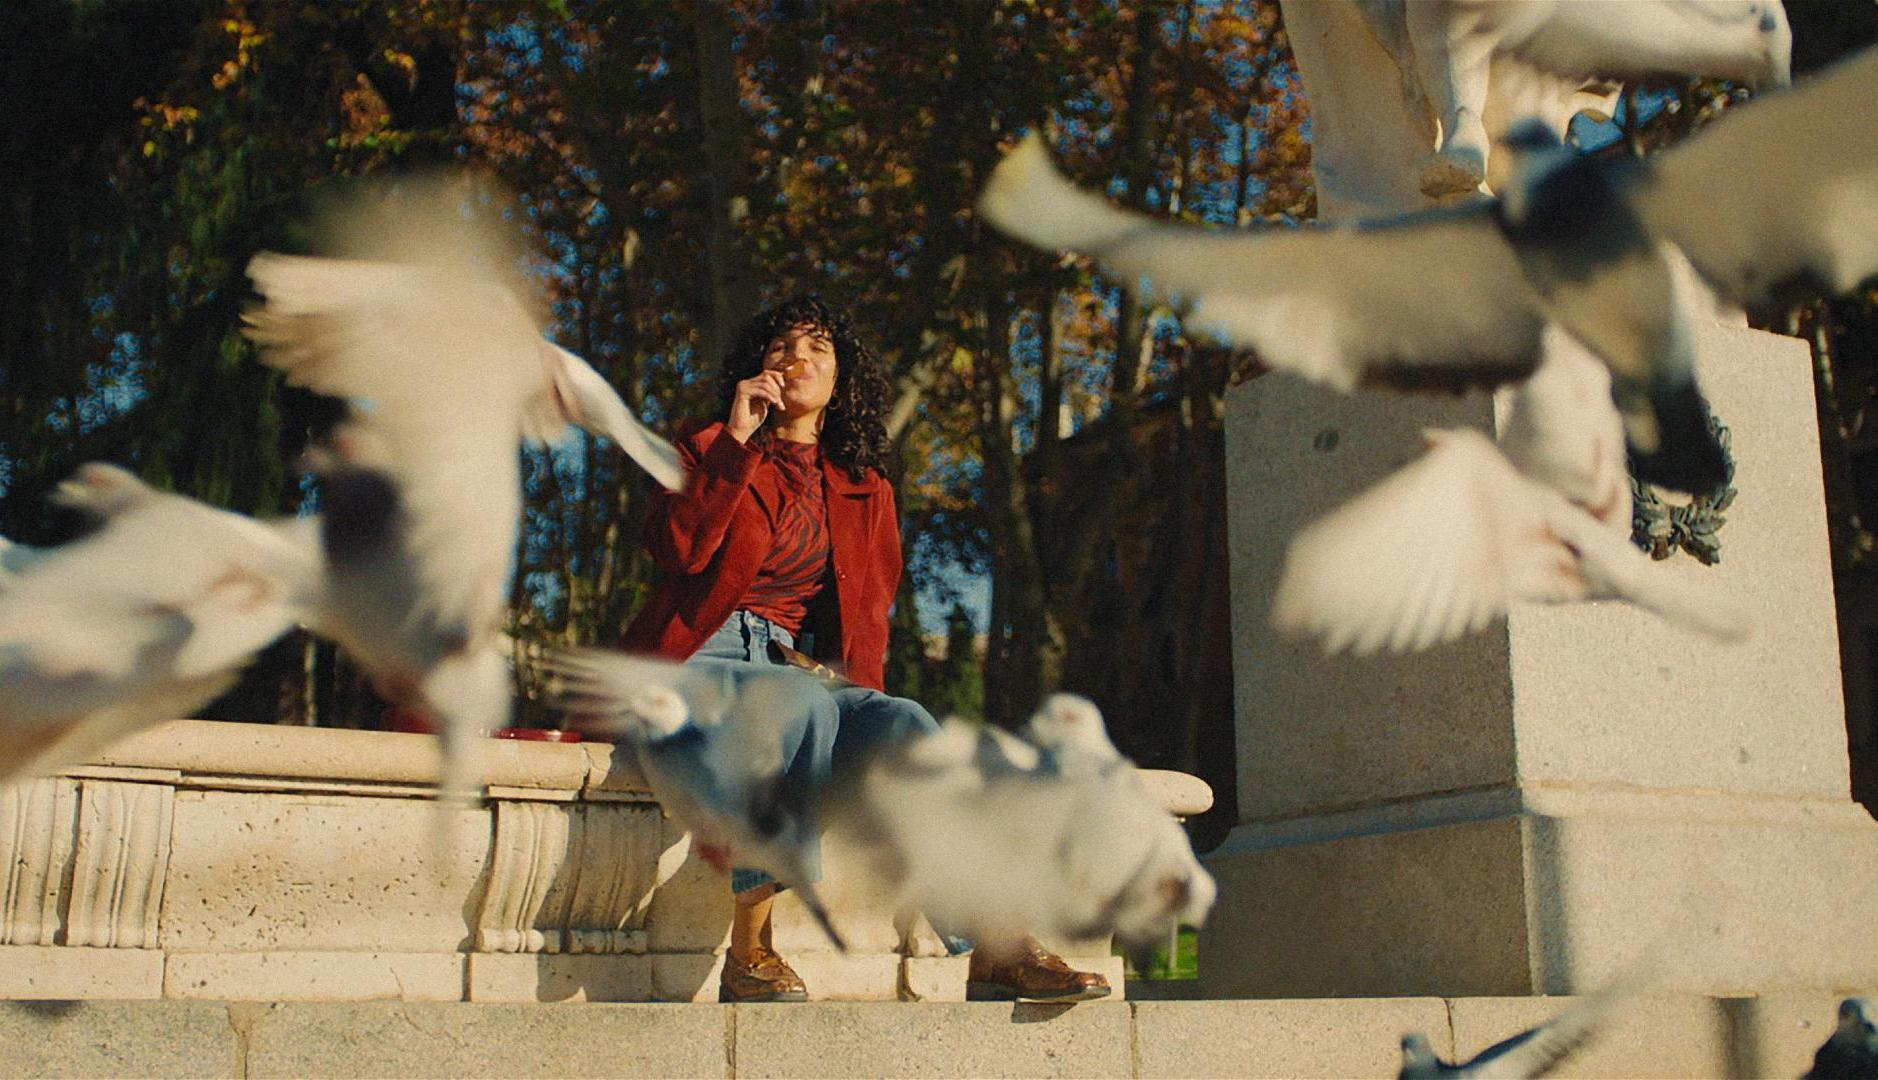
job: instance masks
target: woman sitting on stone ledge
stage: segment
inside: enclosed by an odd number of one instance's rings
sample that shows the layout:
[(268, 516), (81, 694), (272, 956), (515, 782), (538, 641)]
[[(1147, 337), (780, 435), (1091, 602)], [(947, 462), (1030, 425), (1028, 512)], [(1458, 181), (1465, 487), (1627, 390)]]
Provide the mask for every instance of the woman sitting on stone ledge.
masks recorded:
[[(878, 747), (937, 728), (923, 706), (883, 692), (889, 613), (903, 568), (894, 491), (882, 472), (888, 445), (884, 419), (892, 387), (879, 361), (855, 335), (845, 314), (811, 296), (763, 311), (746, 326), (722, 365), (720, 419), (687, 430), (678, 445), (691, 479), (683, 492), (656, 491), (644, 535), (662, 576), (646, 605), (621, 636), (622, 648), (757, 675), (783, 659), (770, 643), (826, 657), (854, 683), (817, 697), (805, 714), (792, 718), (784, 739), (786, 770), (816, 787)], [(773, 879), (758, 870), (734, 869), (730, 880), (737, 902), (719, 997), (721, 1001), (806, 1001), (806, 986), (772, 946)], [(1074, 971), (1060, 958), (1028, 941), (975, 951), (968, 978), (980, 996), (1081, 1000), (1110, 992), (1102, 975)]]

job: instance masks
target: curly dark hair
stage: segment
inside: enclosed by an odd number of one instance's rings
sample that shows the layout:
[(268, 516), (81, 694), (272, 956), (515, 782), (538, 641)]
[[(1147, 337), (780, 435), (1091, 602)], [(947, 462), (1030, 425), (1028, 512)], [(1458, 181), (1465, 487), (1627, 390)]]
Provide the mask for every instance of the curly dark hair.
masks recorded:
[(884, 420), (890, 405), (892, 386), (883, 364), (856, 334), (847, 313), (811, 293), (783, 301), (755, 315), (744, 325), (722, 364), (719, 376), (719, 419), (728, 419), (738, 383), (760, 372), (769, 342), (793, 326), (808, 324), (827, 331), (834, 341), (838, 371), (820, 439), (823, 454), (858, 482), (870, 468), (884, 473), (889, 443)]

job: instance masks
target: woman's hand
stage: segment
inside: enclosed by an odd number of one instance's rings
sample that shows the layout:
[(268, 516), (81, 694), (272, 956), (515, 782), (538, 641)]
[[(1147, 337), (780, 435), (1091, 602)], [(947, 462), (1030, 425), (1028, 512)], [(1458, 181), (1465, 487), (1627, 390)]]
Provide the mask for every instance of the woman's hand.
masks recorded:
[(741, 443), (747, 441), (769, 417), (772, 408), (781, 406), (785, 376), (780, 370), (768, 369), (737, 384), (731, 407), (727, 426), (731, 435)]

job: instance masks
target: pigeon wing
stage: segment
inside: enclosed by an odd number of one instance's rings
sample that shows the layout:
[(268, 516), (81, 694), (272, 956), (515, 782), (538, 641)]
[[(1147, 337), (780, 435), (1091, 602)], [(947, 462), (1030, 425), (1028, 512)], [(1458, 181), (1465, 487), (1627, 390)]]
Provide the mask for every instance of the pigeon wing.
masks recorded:
[(555, 373), (551, 387), (530, 403), (537, 410), (553, 405), (561, 422), (572, 422), (591, 432), (611, 438), (622, 451), (669, 491), (682, 491), (686, 479), (675, 449), (668, 441), (655, 434), (629, 412), (623, 400), (602, 375), (579, 356), (545, 340), (540, 345)]
[(1273, 605), (1273, 623), (1282, 632), (1323, 637), (1326, 652), (1351, 651), (1360, 655), (1382, 650), (1418, 650), (1479, 629), (1506, 610), (1510, 594), (1506, 555), (1498, 543), (1494, 490), (1501, 472), (1513, 472), (1495, 448), (1476, 432), (1447, 433), (1427, 454), (1301, 531), (1292, 541)]
[(577, 717), (583, 730), (622, 734), (643, 743), (671, 736), (688, 723), (714, 724), (725, 710), (727, 691), (720, 681), (698, 671), (670, 661), (609, 650), (586, 648), (551, 652), (543, 664), (551, 676), (551, 693), (556, 707)]
[(1740, 304), (1780, 298), (1794, 291), (1847, 291), (1878, 271), (1878, 139), (1872, 136), (1872, 102), (1878, 99), (1878, 49), (1869, 49), (1789, 91), (1769, 95), (1726, 114), (1683, 145), (1656, 158), (1634, 199), (1651, 232), (1677, 245), (1716, 292)]
[(1568, 1008), (1545, 1024), (1507, 1039), (1486, 1049), (1458, 1069), (1456, 1075), (1484, 1080), (1525, 1080), (1544, 1076), (1567, 1057), (1587, 1044), (1614, 1019), (1619, 1007), (1634, 995), (1631, 984), (1624, 982), (1594, 994)]
[(1627, 535), (1614, 531), (1579, 507), (1555, 496), (1546, 499), (1545, 519), (1547, 529), (1577, 553), (1579, 568), (1589, 598), (1618, 598), (1637, 605), (1669, 621), (1721, 641), (1738, 641), (1748, 635), (1752, 620), (1746, 611), (1728, 600), (1690, 587), (1672, 568), (1655, 562), (1630, 542)]
[(285, 372), (291, 383), (370, 406), (363, 415), (377, 430), (404, 433), (415, 429), (430, 438), (450, 431), (493, 440), (517, 435), (524, 398), (538, 389), (548, 375), (538, 357), (539, 330), (519, 296), (492, 278), (444, 272), (429, 266), (262, 253), (250, 262), (248, 272), (264, 302), (244, 313), (247, 335), (262, 346), (262, 361)]
[(1125, 280), (1139, 280), (1162, 295), (1183, 297), (1193, 304), (1188, 325), (1257, 349), (1265, 362), (1344, 389), (1369, 381), (1416, 389), (1454, 389), (1522, 378), (1535, 364), (1543, 318), (1488, 203), (1349, 225), (1294, 229), (1224, 230), (1156, 222), (1075, 187), (1053, 166), (1040, 138), (1033, 133), (999, 164), (980, 199), (980, 209), (998, 228), (1036, 247), (1089, 253)]

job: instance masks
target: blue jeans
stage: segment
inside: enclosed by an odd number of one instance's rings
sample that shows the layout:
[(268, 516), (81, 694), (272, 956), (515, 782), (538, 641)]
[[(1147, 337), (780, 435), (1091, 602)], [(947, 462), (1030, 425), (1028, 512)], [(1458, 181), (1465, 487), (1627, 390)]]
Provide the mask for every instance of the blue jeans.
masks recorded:
[[(783, 753), (785, 773), (811, 791), (822, 791), (835, 774), (857, 767), (874, 751), (938, 729), (938, 724), (926, 709), (914, 701), (858, 686), (842, 686), (814, 696), (808, 707), (785, 727)], [(795, 642), (789, 631), (757, 615), (739, 609), (686, 663), (717, 668), (736, 678), (775, 672), (776, 662), (770, 658), (769, 643), (773, 640), (793, 649)], [(744, 892), (772, 882), (774, 878), (760, 870), (734, 868), (730, 877), (733, 892)], [(816, 852), (810, 851), (806, 860), (812, 874), (816, 870)]]

